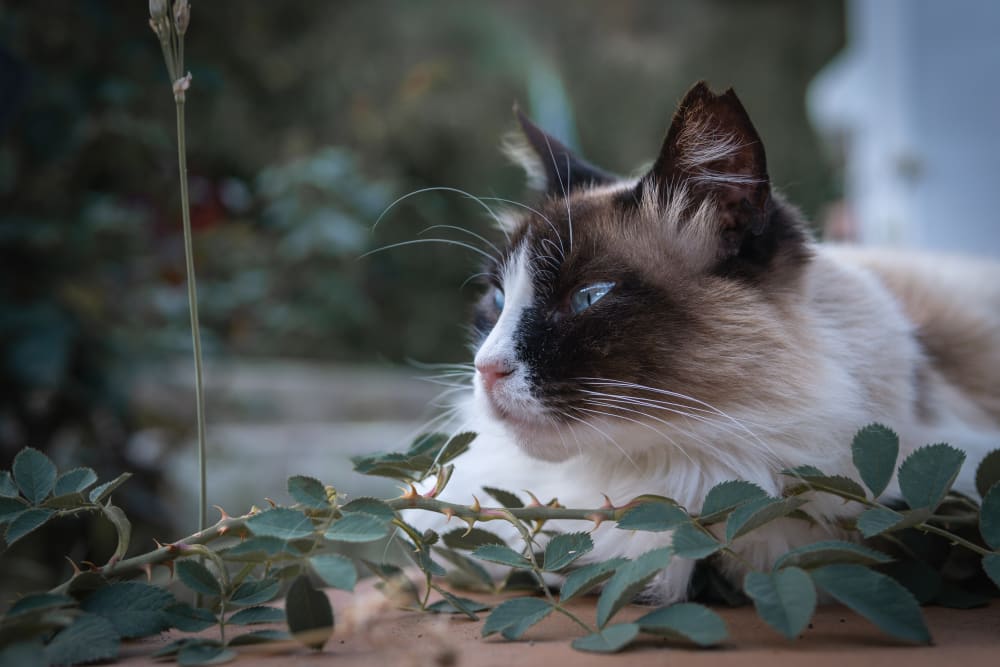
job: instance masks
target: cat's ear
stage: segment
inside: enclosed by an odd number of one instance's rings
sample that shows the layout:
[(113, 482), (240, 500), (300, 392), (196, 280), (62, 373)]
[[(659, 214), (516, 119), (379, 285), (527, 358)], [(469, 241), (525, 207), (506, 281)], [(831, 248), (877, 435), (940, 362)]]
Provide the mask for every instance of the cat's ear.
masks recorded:
[(515, 104), (514, 111), (522, 131), (518, 135), (509, 137), (504, 146), (505, 153), (527, 173), (532, 187), (554, 196), (564, 196), (570, 191), (583, 187), (609, 184), (618, 180), (615, 176), (583, 160), (562, 143), (539, 128)]
[(651, 170), (640, 183), (640, 187), (652, 184), (663, 199), (669, 198), (682, 187), (690, 199), (690, 205), (695, 209), (710, 198), (718, 208), (717, 218), (722, 235), (729, 240), (722, 254), (733, 254), (748, 231), (757, 236), (764, 230), (771, 201), (771, 193), (763, 145), (744, 108), (731, 88), (721, 95), (714, 94), (704, 82), (698, 82), (685, 96), (676, 112), (658, 157)]

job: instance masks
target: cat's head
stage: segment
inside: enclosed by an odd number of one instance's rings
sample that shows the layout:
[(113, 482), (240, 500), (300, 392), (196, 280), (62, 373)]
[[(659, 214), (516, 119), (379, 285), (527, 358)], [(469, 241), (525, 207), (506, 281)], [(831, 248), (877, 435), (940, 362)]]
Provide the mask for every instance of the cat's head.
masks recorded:
[(508, 239), (499, 261), (487, 267), (489, 283), (475, 311), (475, 405), (486, 417), (502, 423), (529, 455), (559, 461), (585, 448), (666, 447), (696, 427), (725, 421), (719, 414), (734, 408), (762, 405), (774, 391), (781, 364), (793, 363), (796, 350), (788, 330), (803, 269), (810, 257), (807, 235), (795, 214), (772, 193), (763, 146), (741, 103), (731, 90), (718, 96), (700, 82), (684, 97), (651, 170), (638, 179), (620, 179), (587, 163), (519, 114), (524, 139), (519, 156), (544, 188), (544, 198), (532, 207), (511, 211), (504, 227)]

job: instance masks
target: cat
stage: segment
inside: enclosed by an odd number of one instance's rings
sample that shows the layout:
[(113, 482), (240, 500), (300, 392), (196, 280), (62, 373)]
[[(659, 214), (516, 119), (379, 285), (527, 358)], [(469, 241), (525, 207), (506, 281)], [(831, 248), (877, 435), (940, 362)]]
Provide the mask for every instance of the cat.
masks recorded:
[[(785, 468), (812, 464), (829, 474), (854, 476), (849, 443), (858, 428), (879, 421), (900, 434), (901, 458), (925, 443), (949, 442), (969, 455), (955, 487), (973, 496), (975, 464), (1000, 444), (1000, 266), (984, 262), (825, 246), (813, 242), (801, 215), (770, 186), (763, 144), (734, 91), (716, 95), (702, 81), (684, 96), (652, 168), (638, 179), (621, 179), (581, 159), (518, 112), (523, 138), (511, 151), (545, 192), (537, 206), (513, 208), (500, 217), (507, 243), (486, 270), (487, 285), (473, 316), (475, 367), (472, 387), (456, 402), (462, 428), (479, 433), (441, 498), (468, 504), (484, 485), (532, 493), (577, 508), (601, 507), (605, 495), (618, 506), (641, 494), (664, 494), (697, 514), (709, 488), (727, 479), (749, 480), (775, 496), (792, 480), (779, 474)], [(835, 519), (860, 512), (859, 505), (821, 496), (804, 507), (815, 520), (781, 519), (734, 542), (739, 559), (723, 558), (722, 570), (738, 583), (748, 567), (763, 569), (796, 545), (844, 536)], [(609, 521), (594, 529), (592, 560), (635, 556), (670, 543), (672, 534), (621, 530)], [(694, 562), (675, 557), (646, 591), (664, 604), (686, 598)], [(549, 523), (555, 530), (581, 530), (579, 522)]]

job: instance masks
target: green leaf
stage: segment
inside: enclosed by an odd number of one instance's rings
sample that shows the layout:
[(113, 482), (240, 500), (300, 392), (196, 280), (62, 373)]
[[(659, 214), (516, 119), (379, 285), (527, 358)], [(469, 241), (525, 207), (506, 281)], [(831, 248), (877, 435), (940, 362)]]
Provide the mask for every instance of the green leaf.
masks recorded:
[(904, 518), (902, 514), (887, 508), (877, 507), (866, 510), (859, 515), (856, 521), (857, 528), (866, 539), (882, 533), (902, 522)]
[(115, 490), (129, 479), (133, 475), (130, 473), (123, 473), (116, 478), (100, 485), (91, 490), (88, 496), (91, 502), (97, 503), (106, 499)]
[(280, 589), (281, 585), (280, 581), (274, 578), (267, 578), (259, 580), (248, 580), (241, 583), (232, 593), (229, 599), (230, 604), (241, 606), (256, 605), (270, 601), (277, 595)]
[(92, 593), (83, 600), (81, 607), (84, 611), (98, 615), (111, 622), (119, 636), (126, 639), (150, 636), (167, 629), (170, 625), (164, 611), (177, 602), (172, 594), (158, 587), (135, 581), (126, 581), (111, 584)]
[(189, 637), (185, 637), (170, 642), (164, 646), (158, 649), (151, 654), (151, 658), (162, 658), (175, 657), (181, 649), (189, 645), (202, 644), (213, 646), (220, 645), (217, 641), (206, 639)]
[[(992, 451), (982, 460), (977, 468), (975, 482), (977, 490), (982, 498), (984, 497), (990, 488), (995, 484), (1000, 481), (1000, 449)], [(0, 495), (6, 495), (1, 492)]]
[(598, 653), (615, 653), (626, 647), (640, 632), (639, 626), (635, 623), (625, 623), (608, 626), (599, 632), (576, 639), (571, 644), (573, 648), (582, 651)]
[(701, 511), (700, 522), (704, 525), (709, 525), (723, 520), (738, 507), (752, 500), (764, 497), (768, 494), (763, 489), (752, 483), (744, 481), (728, 481), (715, 485), (707, 494)]
[(199, 632), (217, 624), (218, 620), (210, 610), (202, 608), (196, 608), (185, 602), (179, 602), (164, 609), (164, 615), (169, 626), (184, 632)]
[(634, 598), (649, 582), (657, 573), (668, 565), (671, 559), (671, 548), (662, 548), (646, 552), (633, 561), (622, 564), (606, 584), (599, 598), (597, 606), (597, 627), (603, 628), (615, 613)]
[(76, 493), (81, 493), (97, 481), (97, 475), (90, 467), (79, 467), (62, 473), (56, 480), (54, 486), (53, 495), (58, 496)]
[(587, 553), (593, 550), (594, 544), (589, 534), (585, 532), (576, 532), (578, 533), (561, 534), (552, 538), (546, 546), (544, 554), (544, 571), (556, 572), (568, 566)]
[(328, 553), (311, 556), (309, 561), (313, 569), (326, 585), (340, 590), (353, 591), (357, 581), (357, 570), (352, 560), (339, 554)]
[(90, 503), (82, 493), (70, 493), (61, 495), (53, 495), (45, 500), (41, 507), (59, 510), (64, 509), (71, 509), (85, 506)]
[(289, 628), (294, 638), (310, 648), (321, 650), (333, 633), (334, 621), (333, 611), (328, 598), (323, 592), (314, 588), (307, 577), (299, 575), (291, 584), (286, 597), (286, 614)]
[(628, 510), (617, 523), (618, 528), (624, 530), (637, 530), (657, 532), (671, 530), (690, 521), (688, 514), (676, 504), (665, 502), (645, 502)]
[(297, 556), (301, 553), (291, 542), (280, 538), (267, 536), (253, 536), (222, 552), (223, 557), (227, 559), (257, 561), (266, 558), (272, 558), (281, 554)]
[(205, 642), (189, 644), (182, 647), (177, 653), (176, 658), (177, 664), (183, 667), (195, 667), (205, 665), (216, 665), (228, 663), (237, 657), (237, 653), (218, 644)]
[(749, 572), (744, 579), (744, 592), (753, 600), (759, 616), (772, 627), (789, 639), (795, 639), (807, 626), (815, 610), (817, 598), (813, 582), (805, 571), (796, 567), (788, 567), (771, 573), (759, 572)]
[(519, 497), (512, 493), (495, 487), (483, 486), (482, 489), (502, 506), (508, 509), (516, 509), (524, 507), (524, 503)]
[(222, 592), (221, 584), (214, 575), (207, 567), (195, 560), (188, 559), (177, 561), (175, 565), (176, 574), (187, 587), (196, 592), (208, 595), (219, 596)]
[(673, 639), (682, 638), (704, 647), (717, 645), (727, 639), (728, 633), (725, 623), (718, 614), (702, 605), (693, 603), (680, 603), (651, 612), (635, 621), (643, 632), (660, 635)]
[(448, 441), (448, 436), (443, 433), (429, 433), (420, 435), (415, 438), (407, 452), (410, 457), (424, 456), (433, 460)]
[(837, 563), (855, 563), (863, 565), (871, 565), (891, 562), (892, 558), (886, 554), (858, 544), (837, 540), (817, 542), (793, 549), (778, 559), (773, 566), (775, 570), (790, 566), (794, 566), (804, 569), (810, 569), (821, 566)]
[(73, 598), (65, 595), (50, 593), (38, 593), (23, 597), (16, 601), (10, 608), (4, 616), (8, 619), (40, 611), (71, 606), (75, 606), (78, 602)]
[(980, 533), (987, 544), (994, 550), (1000, 550), (1000, 484), (994, 484), (984, 496), (980, 512)]
[(855, 481), (847, 477), (838, 475), (825, 475), (811, 466), (800, 466), (802, 467), (782, 471), (782, 474), (799, 480), (812, 489), (829, 492), (846, 497), (857, 497), (866, 498), (865, 489)]
[(28, 508), (29, 506), (19, 498), (0, 497), (0, 525), (11, 521)]
[(255, 515), (249, 518), (246, 523), (247, 527), (257, 536), (273, 537), (286, 540), (300, 539), (312, 535), (314, 528), (311, 519), (301, 512), (293, 509), (279, 507)]
[(996, 586), (1000, 588), (1000, 554), (995, 553), (984, 556), (982, 560), (982, 568)]
[(912, 509), (926, 508), (933, 511), (941, 502), (957, 476), (966, 457), (963, 452), (946, 444), (937, 444), (923, 447), (915, 451), (901, 464), (898, 474), (899, 484), (903, 497)]
[(462, 614), (468, 616), (474, 620), (478, 620), (474, 613), (490, 610), (491, 606), (470, 599), (453, 595), (443, 590), (440, 591), (444, 599), (436, 602), (428, 606), (427, 610), (435, 613)]
[(293, 641), (293, 637), (287, 632), (281, 630), (269, 629), (263, 629), (250, 632), (239, 635), (231, 639), (228, 644), (231, 647), (258, 645), (269, 643), (289, 642)]
[(117, 544), (115, 552), (112, 556), (112, 560), (117, 561), (121, 560), (125, 557), (130, 543), (131, 535), (131, 524), (123, 510), (109, 503), (105, 505), (101, 505), (102, 512), (115, 528), (117, 536)]
[(492, 591), (494, 587), (493, 579), (489, 573), (484, 567), (474, 560), (453, 550), (440, 547), (433, 548), (437, 554), (456, 567), (447, 573), (448, 581), (456, 587), (472, 588), (479, 590)]
[(813, 570), (811, 574), (815, 583), (840, 602), (871, 621), (889, 635), (906, 640), (923, 643), (930, 643), (931, 639), (917, 602), (911, 593), (892, 578), (856, 564), (837, 564)]
[(50, 664), (46, 658), (45, 649), (38, 636), (32, 639), (18, 640), (0, 647), (0, 665), (5, 665), (13, 667), (25, 667), (46, 666)]
[(472, 550), (485, 545), (505, 545), (504, 540), (495, 534), (487, 530), (473, 527), (472, 529), (457, 528), (442, 535), (442, 540), (445, 545), (453, 549), (466, 550)]
[(861, 429), (855, 436), (852, 443), (852, 454), (854, 464), (865, 484), (876, 498), (882, 494), (889, 483), (896, 466), (899, 448), (899, 437), (890, 429), (880, 424), (872, 424)]
[(523, 555), (504, 545), (498, 545), (488, 544), (476, 548), (472, 553), (473, 556), (479, 559), (519, 568), (529, 568), (531, 565), (529, 560)]
[(109, 620), (93, 614), (83, 613), (75, 619), (73, 623), (56, 634), (46, 647), (45, 656), (49, 664), (67, 665), (117, 659), (119, 651), (120, 637)]
[(0, 471), (0, 497), (11, 498), (15, 498), (19, 496), (19, 492), (9, 471)]
[(571, 572), (567, 575), (561, 588), (561, 601), (565, 602), (579, 595), (589, 591), (612, 576), (617, 568), (628, 561), (624, 558), (613, 558), (606, 561), (590, 564)]
[(412, 548), (407, 550), (407, 554), (422, 571), (433, 576), (445, 576), (447, 571), (435, 562), (426, 548), (419, 548), (411, 544)]
[(11, 546), (20, 539), (39, 528), (56, 515), (52, 510), (46, 509), (28, 509), (19, 514), (12, 519), (7, 527), (5, 534), (5, 539), (8, 545)]
[(454, 435), (446, 444), (438, 456), (436, 461), (440, 466), (449, 463), (462, 454), (468, 451), (470, 443), (476, 438), (476, 434), (472, 432), (465, 432)]
[(281, 609), (265, 606), (254, 606), (238, 611), (227, 619), (227, 624), (232, 625), (246, 625), (270, 623), (281, 623), (285, 621), (285, 612)]
[(362, 513), (374, 516), (387, 522), (390, 522), (399, 515), (384, 501), (368, 497), (361, 497), (347, 503), (340, 508), (343, 513)]
[(505, 601), (496, 607), (486, 620), (482, 629), (482, 636), (486, 637), (499, 632), (505, 639), (512, 640), (520, 638), (527, 629), (544, 619), (552, 612), (553, 608), (547, 600), (531, 597), (524, 597)]
[(358, 543), (370, 542), (382, 539), (388, 536), (392, 530), (391, 526), (383, 520), (371, 515), (362, 513), (350, 513), (345, 515), (330, 526), (325, 533), (326, 538), (335, 541)]
[(21, 450), (14, 459), (12, 469), (15, 481), (22, 494), (32, 505), (37, 505), (43, 502), (53, 489), (57, 473), (55, 465), (48, 456), (36, 449), (28, 447)]
[(675, 556), (693, 560), (703, 559), (717, 551), (723, 547), (715, 538), (699, 529), (696, 525), (689, 523), (679, 527), (672, 535), (672, 549)]
[(296, 475), (287, 479), (287, 490), (290, 496), (297, 502), (311, 508), (324, 509), (330, 506), (325, 487), (319, 480), (308, 476)]
[(739, 537), (772, 521), (786, 516), (806, 503), (804, 499), (793, 497), (781, 499), (766, 497), (751, 501), (736, 509), (728, 519), (726, 527), (726, 542), (731, 542)]

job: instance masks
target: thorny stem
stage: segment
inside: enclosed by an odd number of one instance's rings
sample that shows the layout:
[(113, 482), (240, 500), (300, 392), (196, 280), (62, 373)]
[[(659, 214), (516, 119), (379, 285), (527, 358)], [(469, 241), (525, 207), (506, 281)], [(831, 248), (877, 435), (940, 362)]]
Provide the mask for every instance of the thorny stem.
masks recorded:
[(935, 534), (947, 539), (954, 544), (960, 545), (974, 552), (981, 556), (986, 556), (992, 554), (992, 551), (985, 549), (946, 530), (925, 522), (916, 525), (915, 528), (922, 531)]

